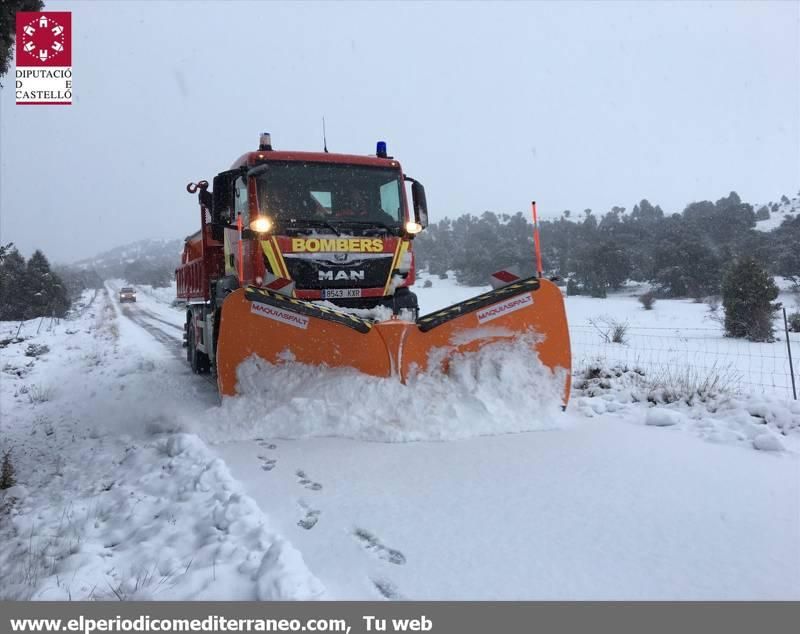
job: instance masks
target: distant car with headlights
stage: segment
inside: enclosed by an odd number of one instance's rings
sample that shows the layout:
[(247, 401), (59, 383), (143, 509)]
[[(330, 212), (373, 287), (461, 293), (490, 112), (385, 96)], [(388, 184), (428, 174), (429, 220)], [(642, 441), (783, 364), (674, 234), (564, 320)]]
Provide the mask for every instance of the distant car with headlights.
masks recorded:
[(131, 287), (124, 287), (120, 289), (119, 299), (120, 303), (127, 302), (136, 302), (136, 290)]

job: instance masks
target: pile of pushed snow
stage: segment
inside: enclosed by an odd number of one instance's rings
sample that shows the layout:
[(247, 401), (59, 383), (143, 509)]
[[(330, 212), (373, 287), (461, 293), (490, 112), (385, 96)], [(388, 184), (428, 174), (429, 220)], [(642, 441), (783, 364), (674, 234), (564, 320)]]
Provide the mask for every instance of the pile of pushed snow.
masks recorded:
[(290, 362), (275, 366), (254, 356), (238, 366), (239, 397), (225, 400), (219, 410), (211, 412), (202, 420), (191, 423), (206, 439), (221, 441), (264, 437), (301, 438), (319, 436), (332, 436), (391, 442), (458, 439), (476, 436), (549, 429), (564, 424), (560, 410), (564, 377), (562, 372), (553, 373), (540, 362), (530, 343), (523, 340), (511, 340), (486, 346), (474, 353), (458, 354), (451, 358), (448, 373), (438, 369), (412, 376), (404, 386), (397, 379), (368, 376), (350, 368), (325, 368)]

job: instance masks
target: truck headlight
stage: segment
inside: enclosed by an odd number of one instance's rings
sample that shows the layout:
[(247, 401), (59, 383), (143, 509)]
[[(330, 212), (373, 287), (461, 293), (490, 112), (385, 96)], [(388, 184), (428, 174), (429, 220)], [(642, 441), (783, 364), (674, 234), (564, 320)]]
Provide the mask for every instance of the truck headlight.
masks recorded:
[(407, 233), (412, 234), (416, 234), (422, 231), (423, 228), (421, 224), (413, 221), (410, 221), (405, 224), (405, 229)]
[(272, 221), (268, 217), (264, 216), (256, 216), (250, 223), (250, 229), (258, 233), (267, 233), (271, 230), (272, 226)]

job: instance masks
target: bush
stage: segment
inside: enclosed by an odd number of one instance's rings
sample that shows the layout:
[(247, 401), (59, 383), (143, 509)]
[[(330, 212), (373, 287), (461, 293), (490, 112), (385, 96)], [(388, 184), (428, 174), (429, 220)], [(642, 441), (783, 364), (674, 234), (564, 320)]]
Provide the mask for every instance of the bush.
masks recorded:
[(429, 288), (433, 285), (431, 280), (430, 279), (426, 279), (423, 284), (423, 288)]
[(580, 295), (580, 288), (577, 282), (573, 279), (569, 279), (567, 282), (567, 295), (571, 296)]
[(648, 291), (638, 297), (638, 301), (642, 304), (645, 310), (652, 310), (654, 304), (656, 300), (655, 295), (652, 291)]
[(773, 341), (772, 316), (774, 309), (772, 302), (778, 295), (778, 289), (771, 275), (752, 257), (746, 257), (735, 262), (727, 271), (722, 281), (722, 299), (725, 312), (724, 324), (726, 336), (748, 339), (752, 341), (767, 342)]
[(38, 357), (48, 352), (49, 352), (49, 347), (44, 344), (40, 344), (30, 343), (26, 348), (24, 355), (30, 357)]
[(790, 331), (800, 333), (800, 312), (796, 312), (788, 315), (787, 320), (788, 320), (788, 324)]

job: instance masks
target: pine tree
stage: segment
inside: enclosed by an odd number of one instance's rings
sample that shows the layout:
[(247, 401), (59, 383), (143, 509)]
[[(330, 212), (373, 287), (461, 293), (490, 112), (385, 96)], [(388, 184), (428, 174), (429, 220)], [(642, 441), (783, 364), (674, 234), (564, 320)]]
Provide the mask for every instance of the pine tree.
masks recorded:
[(0, 258), (0, 321), (7, 320), (17, 320), (24, 319), (25, 311), (30, 298), (27, 280), (27, 271), (25, 261), (14, 246), (10, 244), (3, 247), (3, 252)]
[(2, 465), (0, 468), (0, 490), (8, 489), (16, 485), (15, 471), (11, 459), (11, 454), (10, 450), (3, 453)]
[(63, 317), (69, 309), (70, 303), (66, 288), (61, 279), (51, 271), (49, 262), (44, 254), (40, 250), (36, 250), (27, 263), (27, 281), (30, 290), (29, 301), (26, 312), (26, 319), (44, 316), (48, 317), (52, 316)]
[(778, 289), (771, 275), (752, 257), (746, 257), (738, 260), (727, 270), (722, 282), (722, 295), (725, 312), (725, 331), (728, 336), (764, 342), (773, 341), (772, 316), (774, 309), (772, 302), (778, 297)]

